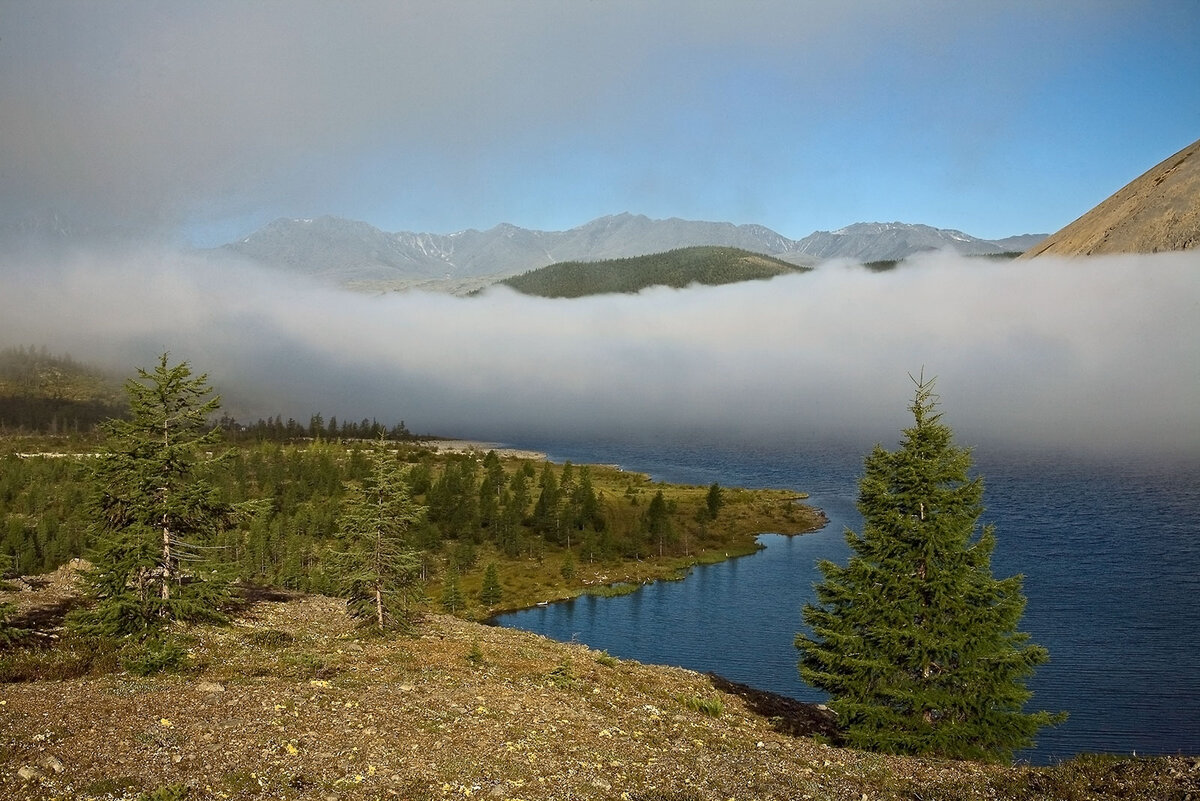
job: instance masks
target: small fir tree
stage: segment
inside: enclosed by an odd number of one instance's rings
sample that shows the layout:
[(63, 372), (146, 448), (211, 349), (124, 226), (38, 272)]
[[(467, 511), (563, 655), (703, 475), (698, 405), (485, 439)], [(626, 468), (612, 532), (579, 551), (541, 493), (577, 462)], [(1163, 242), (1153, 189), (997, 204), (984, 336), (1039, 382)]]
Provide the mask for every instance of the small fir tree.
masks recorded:
[(493, 606), (497, 604), (502, 600), (503, 592), (500, 584), (496, 565), (494, 562), (490, 562), (485, 570), (481, 589), (479, 593), (479, 601), (485, 606)]
[(344, 549), (334, 553), (334, 562), (342, 594), (348, 599), (350, 614), (379, 634), (409, 628), (413, 620), (414, 604), (419, 594), (420, 557), (407, 541), (410, 530), (420, 523), (425, 509), (413, 501), (404, 472), (396, 459), (390, 457), (381, 444), (371, 455), (371, 475), (362, 482), (351, 483), (343, 500), (338, 522), (338, 530)]
[(816, 585), (818, 604), (807, 604), (802, 613), (810, 631), (796, 635), (802, 679), (828, 692), (849, 745), (891, 753), (1008, 761), (1015, 750), (1030, 746), (1037, 731), (1066, 717), (1022, 710), (1031, 695), (1024, 682), (1049, 657), (1046, 648), (1030, 644), (1017, 627), (1025, 605), (1021, 575), (999, 580), (991, 575), (990, 557), (996, 541), (990, 525), (977, 534), (983, 488), (980, 478), (969, 479), (970, 453), (953, 445), (951, 428), (941, 422), (932, 381), (915, 380), (914, 425), (905, 430), (899, 450), (890, 453), (879, 446), (866, 458), (858, 505), (864, 520), (862, 535), (845, 534), (853, 554), (845, 567), (824, 560), (818, 564), (825, 580)]
[(718, 483), (714, 482), (709, 488), (706, 498), (706, 508), (708, 517), (711, 521), (716, 519), (720, 510), (724, 504), (724, 500), (722, 490)]
[(560, 574), (567, 583), (572, 583), (576, 575), (576, 562), (572, 553), (568, 550), (564, 557), (560, 570)]
[(668, 506), (660, 489), (652, 499), (643, 517), (643, 523), (646, 533), (652, 541), (657, 541), (659, 557), (664, 555), (665, 543), (673, 537), (673, 529), (670, 518)]
[(130, 408), (130, 419), (111, 419), (102, 425), (107, 437), (102, 456), (95, 460), (95, 533), (97, 543), (85, 581), (86, 592), (95, 603), (72, 616), (71, 625), (79, 633), (112, 637), (143, 632), (169, 621), (221, 621), (229, 592), (212, 544), (221, 530), (233, 522), (235, 508), (218, 500), (215, 488), (205, 475), (206, 453), (219, 440), (219, 429), (208, 421), (220, 406), (204, 375), (194, 377), (186, 361), (172, 367), (165, 352), (152, 372), (138, 369), (138, 378), (126, 382)]
[(14, 644), (22, 640), (28, 632), (12, 624), (10, 618), (16, 614), (17, 608), (15, 604), (3, 601), (0, 605), (0, 648)]
[(451, 566), (445, 577), (440, 602), (444, 611), (450, 614), (455, 614), (465, 608), (466, 603), (459, 584), (459, 576), (457, 571)]

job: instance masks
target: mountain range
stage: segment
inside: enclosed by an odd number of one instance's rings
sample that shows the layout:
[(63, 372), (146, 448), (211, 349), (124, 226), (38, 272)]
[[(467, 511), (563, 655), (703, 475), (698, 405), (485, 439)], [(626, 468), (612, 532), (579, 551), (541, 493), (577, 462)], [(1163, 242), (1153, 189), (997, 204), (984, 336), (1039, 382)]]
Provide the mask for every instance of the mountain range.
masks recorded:
[(363, 222), (328, 216), (312, 219), (278, 219), (245, 238), (221, 248), (269, 265), (360, 289), (420, 288), (459, 293), (470, 292), (509, 277), (559, 262), (625, 258), (702, 245), (733, 247), (771, 256), (803, 267), (842, 257), (862, 262), (898, 260), (924, 250), (949, 249), (969, 255), (1024, 251), (1045, 236), (1029, 235), (986, 241), (958, 231), (901, 223), (859, 223), (832, 232), (820, 231), (795, 241), (763, 226), (672, 219), (658, 220), (627, 213), (602, 217), (566, 231), (537, 231), (503, 223), (483, 232), (473, 229), (446, 235), (406, 232), (389, 233)]

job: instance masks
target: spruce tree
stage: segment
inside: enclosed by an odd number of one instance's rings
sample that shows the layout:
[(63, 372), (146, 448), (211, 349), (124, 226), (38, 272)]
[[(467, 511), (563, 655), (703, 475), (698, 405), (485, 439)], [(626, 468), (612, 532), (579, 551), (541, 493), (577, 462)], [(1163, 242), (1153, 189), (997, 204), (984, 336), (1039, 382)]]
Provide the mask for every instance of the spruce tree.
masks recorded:
[(446, 572), (440, 602), (443, 609), (446, 613), (454, 614), (465, 608), (466, 602), (459, 585), (459, 574), (452, 564)]
[(125, 383), (130, 405), (130, 419), (111, 419), (102, 425), (107, 438), (101, 457), (95, 460), (95, 547), (85, 589), (95, 603), (72, 616), (72, 628), (87, 635), (116, 636), (144, 632), (168, 621), (222, 621), (221, 609), (229, 594), (214, 544), (220, 531), (232, 522), (235, 508), (218, 500), (215, 488), (205, 475), (207, 452), (219, 440), (219, 429), (209, 421), (220, 405), (207, 383), (207, 375), (194, 376), (186, 362), (171, 366), (165, 352), (152, 372), (138, 368), (138, 377)]
[(419, 594), (420, 558), (407, 541), (409, 530), (419, 523), (425, 510), (413, 501), (400, 464), (380, 448), (372, 453), (372, 470), (369, 478), (349, 485), (338, 520), (338, 531), (343, 550), (336, 551), (334, 560), (342, 593), (348, 598), (350, 614), (378, 633), (407, 629), (412, 622), (413, 604)]
[(720, 510), (724, 504), (724, 500), (722, 490), (718, 482), (714, 482), (709, 488), (706, 498), (706, 510), (708, 519), (715, 520), (718, 516)]
[(877, 445), (866, 461), (857, 504), (864, 520), (862, 535), (847, 530), (846, 539), (853, 553), (845, 567), (823, 559), (819, 564), (824, 580), (815, 586), (818, 604), (807, 604), (802, 613), (809, 630), (796, 635), (800, 674), (806, 682), (829, 693), (848, 745), (884, 752), (986, 760), (1009, 760), (1015, 750), (1030, 746), (1037, 731), (1066, 717), (1042, 711), (1027, 714), (1022, 710), (1031, 695), (1024, 682), (1048, 657), (1047, 649), (1032, 644), (1017, 627), (1025, 606), (1021, 575), (995, 580), (989, 563), (996, 539), (991, 526), (977, 527), (982, 511), (982, 480), (969, 477), (970, 452), (954, 446), (951, 429), (940, 420), (933, 381), (915, 380), (914, 425), (905, 429), (899, 449), (892, 453)]
[(664, 556), (665, 541), (673, 537), (673, 529), (670, 518), (668, 506), (660, 489), (652, 499), (643, 517), (643, 522), (647, 535), (653, 540), (657, 540), (659, 557)]
[(503, 591), (499, 581), (497, 568), (495, 562), (490, 562), (486, 567), (479, 596), (480, 603), (489, 607), (498, 604), (502, 599), (503, 595)]

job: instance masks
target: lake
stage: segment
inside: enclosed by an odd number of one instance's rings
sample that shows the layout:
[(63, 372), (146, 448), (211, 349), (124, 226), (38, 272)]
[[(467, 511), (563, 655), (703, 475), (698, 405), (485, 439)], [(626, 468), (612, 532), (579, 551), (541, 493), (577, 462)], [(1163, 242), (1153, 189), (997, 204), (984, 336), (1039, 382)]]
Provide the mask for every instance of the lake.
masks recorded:
[[(1051, 661), (1039, 668), (1029, 685), (1035, 694), (1028, 708), (1070, 712), (1067, 723), (1041, 732), (1036, 747), (1017, 756), (1039, 765), (1085, 752), (1157, 754), (1200, 753), (1200, 485), (1200, 470), (1195, 463), (1161, 463), (1145, 459), (1115, 462), (1041, 453), (976, 453), (974, 470), (985, 482), (983, 522), (995, 524), (998, 541), (992, 568), (997, 578), (1022, 573), (1028, 604), (1021, 628), (1050, 650)], [(847, 560), (844, 529), (861, 530), (855, 503), (864, 450), (860, 444), (826, 443), (782, 448), (611, 441), (521, 441), (520, 446), (544, 451), (555, 461), (617, 464), (669, 482), (791, 488), (810, 493), (810, 503), (825, 510), (831, 522), (822, 531), (797, 537), (764, 534), (758, 554), (714, 565), (696, 567), (684, 582), (659, 582), (617, 599), (588, 597), (500, 616), (496, 624), (529, 630), (560, 640), (576, 640), (619, 657), (715, 672), (729, 679), (815, 703), (826, 697), (798, 679), (793, 636), (801, 625), (800, 608), (813, 598), (817, 559)]]

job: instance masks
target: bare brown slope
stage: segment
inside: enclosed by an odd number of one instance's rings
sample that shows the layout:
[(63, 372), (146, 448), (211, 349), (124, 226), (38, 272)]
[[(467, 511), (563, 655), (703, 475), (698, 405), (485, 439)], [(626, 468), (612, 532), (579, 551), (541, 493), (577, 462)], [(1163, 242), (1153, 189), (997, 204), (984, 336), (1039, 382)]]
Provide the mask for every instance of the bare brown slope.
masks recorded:
[(1118, 191), (1086, 214), (1024, 253), (1022, 259), (1045, 254), (1072, 256), (1117, 253), (1143, 253), (1184, 250), (1200, 247), (1200, 139), (1154, 167)]
[[(693, 671), (620, 660), (582, 645), (438, 615), (426, 616), (413, 637), (390, 640), (362, 637), (339, 599), (273, 593), (251, 602), (231, 627), (180, 630), (192, 667), (183, 675), (138, 676), (117, 671), (0, 684), (0, 798), (27, 801), (114, 801), (140, 799), (203, 801), (367, 801), (455, 799), (525, 801), (722, 801), (726, 799), (872, 801), (992, 799), (1121, 801), (1200, 798), (1200, 761), (1190, 757), (1089, 757), (1045, 768), (882, 756), (824, 744), (809, 735), (828, 733), (830, 712)], [(23, 606), (59, 605), (74, 591), (66, 570), (17, 595)], [(56, 672), (73, 659), (67, 651), (44, 650), (45, 669)]]

